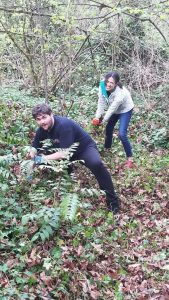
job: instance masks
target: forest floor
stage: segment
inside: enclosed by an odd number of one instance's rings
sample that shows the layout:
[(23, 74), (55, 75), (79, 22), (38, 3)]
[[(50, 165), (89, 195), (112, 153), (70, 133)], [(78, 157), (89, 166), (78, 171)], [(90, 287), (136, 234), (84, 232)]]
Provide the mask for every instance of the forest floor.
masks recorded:
[[(46, 300), (60, 299), (73, 300), (169, 300), (169, 163), (169, 156), (167, 148), (153, 147), (145, 143), (145, 133), (142, 127), (146, 121), (144, 118), (138, 122), (135, 115), (135, 121), (130, 129), (130, 137), (133, 145), (135, 164), (133, 169), (124, 169), (124, 152), (115, 132), (112, 150), (106, 152), (103, 148), (103, 129), (94, 129), (90, 125), (87, 129), (96, 141), (103, 160), (110, 172), (116, 189), (121, 199), (121, 210), (119, 214), (115, 215), (107, 211), (104, 195), (94, 193), (92, 189), (98, 190), (97, 184), (90, 172), (83, 167), (75, 167), (74, 183), (65, 180), (62, 186), (62, 175), (57, 180), (58, 185), (56, 189), (56, 176), (48, 178), (49, 174), (37, 169), (32, 182), (28, 182), (21, 178), (19, 166), (21, 159), (21, 146), (26, 147), (31, 138), (34, 127), (30, 122), (30, 117), (25, 107), (10, 104), (1, 104), (1, 128), (0, 139), (1, 145), (0, 174), (1, 178), (0, 225), (0, 262), (0, 299), (5, 300), (21, 299), (37, 300), (41, 299)], [(49, 214), (60, 199), (58, 188), (62, 194), (72, 192), (78, 196), (80, 201), (74, 221), (62, 221), (59, 227), (53, 230), (48, 226), (45, 232), (34, 239), (35, 234), (48, 222)], [(11, 164), (10, 157), (7, 165), (3, 160), (6, 154), (15, 156)], [(23, 222), (24, 216), (29, 214), (29, 222)], [(50, 189), (53, 183), (55, 190)]]

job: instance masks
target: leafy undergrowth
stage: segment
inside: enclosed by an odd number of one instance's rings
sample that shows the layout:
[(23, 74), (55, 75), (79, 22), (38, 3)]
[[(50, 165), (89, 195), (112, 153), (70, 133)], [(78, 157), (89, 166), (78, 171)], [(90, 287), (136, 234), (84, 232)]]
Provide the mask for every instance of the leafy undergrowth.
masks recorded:
[(167, 149), (149, 149), (142, 139), (142, 130), (135, 114), (135, 121), (130, 131), (135, 155), (135, 167), (131, 169), (124, 169), (124, 154), (115, 132), (114, 146), (111, 151), (105, 152), (103, 148), (103, 129), (87, 128), (98, 143), (98, 147), (105, 163), (111, 172), (114, 184), (121, 198), (121, 213), (114, 217), (106, 208), (104, 195), (98, 192), (98, 186), (92, 175), (82, 166), (75, 164), (73, 176), (68, 176), (65, 170), (65, 164), (58, 163), (50, 166), (40, 166), (31, 171), (31, 162), (25, 160), (26, 145), (29, 144), (34, 126), (31, 122), (27, 108), (23, 105), (1, 104), (1, 128), (0, 139), (1, 147), (0, 170), (1, 183), (0, 202), (0, 235), (1, 239), (0, 248), (0, 299), (4, 300), (23, 299), (47, 299), (86, 300), (90, 299), (107, 300), (141, 300), (154, 299), (165, 300), (169, 299), (169, 252), (168, 248), (169, 238), (169, 190), (169, 158)]

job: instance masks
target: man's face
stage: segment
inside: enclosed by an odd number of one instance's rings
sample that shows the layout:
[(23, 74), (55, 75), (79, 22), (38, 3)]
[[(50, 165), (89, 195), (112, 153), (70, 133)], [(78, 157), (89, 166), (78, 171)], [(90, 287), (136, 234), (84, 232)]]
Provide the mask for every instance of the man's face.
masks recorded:
[(113, 78), (111, 77), (110, 76), (106, 82), (106, 89), (107, 91), (111, 91), (115, 88), (116, 84)]
[(37, 116), (35, 120), (36, 120), (37, 124), (42, 128), (47, 131), (49, 130), (53, 127), (54, 121), (53, 114), (50, 115), (46, 114), (41, 114)]

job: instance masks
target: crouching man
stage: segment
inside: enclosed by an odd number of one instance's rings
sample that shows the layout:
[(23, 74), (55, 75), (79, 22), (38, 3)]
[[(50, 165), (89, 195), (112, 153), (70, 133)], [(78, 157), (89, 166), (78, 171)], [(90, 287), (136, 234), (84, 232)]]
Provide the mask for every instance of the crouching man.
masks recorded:
[[(52, 143), (52, 148), (61, 148), (61, 150), (53, 153), (44, 155), (45, 161), (52, 160), (58, 160), (66, 158), (66, 149), (70, 147), (75, 143), (78, 143), (78, 146), (73, 155), (71, 159), (72, 161), (79, 160), (83, 160), (85, 165), (94, 175), (98, 182), (99, 186), (101, 190), (105, 191), (106, 195), (106, 201), (108, 209), (114, 213), (116, 213), (120, 210), (120, 206), (118, 197), (115, 192), (111, 177), (108, 171), (102, 161), (99, 154), (98, 150), (94, 141), (87, 132), (82, 129), (77, 123), (72, 120), (65, 117), (58, 116), (54, 116), (51, 109), (48, 105), (44, 103), (45, 104), (39, 104), (34, 107), (32, 111), (32, 115), (39, 127), (36, 132), (34, 140), (32, 145), (37, 151), (42, 148), (44, 140), (49, 139)], [(30, 155), (32, 159), (36, 155), (35, 151), (30, 151)]]

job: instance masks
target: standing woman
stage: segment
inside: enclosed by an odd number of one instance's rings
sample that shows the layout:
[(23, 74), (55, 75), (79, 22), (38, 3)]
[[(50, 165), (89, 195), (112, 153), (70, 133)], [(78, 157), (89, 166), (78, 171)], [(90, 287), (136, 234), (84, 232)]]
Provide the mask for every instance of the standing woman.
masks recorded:
[[(127, 132), (130, 120), (132, 115), (134, 104), (129, 91), (122, 85), (120, 81), (120, 77), (118, 73), (113, 71), (106, 74), (104, 80), (100, 82), (99, 91), (98, 105), (95, 117), (93, 120), (93, 125), (98, 125), (102, 124), (107, 123), (106, 127), (105, 138), (105, 148), (107, 149), (111, 148), (112, 144), (112, 137), (115, 125), (119, 121), (119, 138), (121, 141), (125, 151), (127, 159), (126, 163), (126, 167), (132, 168), (133, 164), (132, 154), (132, 148), (129, 140), (127, 136)], [(104, 115), (105, 109), (106, 111)]]

